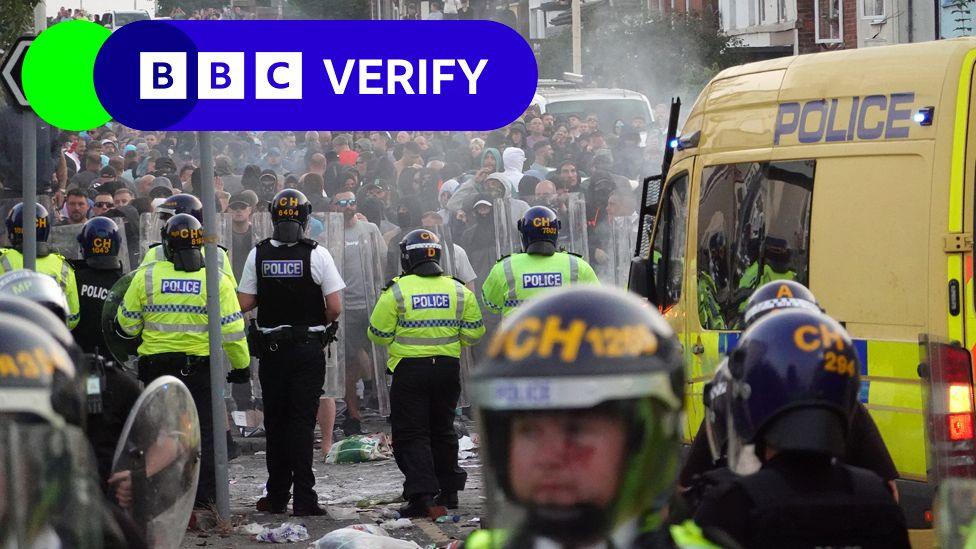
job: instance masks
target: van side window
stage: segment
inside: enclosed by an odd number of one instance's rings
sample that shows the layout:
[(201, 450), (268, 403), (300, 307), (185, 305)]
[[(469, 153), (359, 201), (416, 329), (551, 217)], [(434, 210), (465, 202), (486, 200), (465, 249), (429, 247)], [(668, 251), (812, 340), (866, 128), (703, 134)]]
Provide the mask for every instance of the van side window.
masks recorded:
[(677, 303), (681, 295), (686, 236), (688, 174), (684, 173), (672, 179), (666, 188), (657, 220), (653, 245), (652, 258), (657, 300), (659, 308), (664, 311)]
[(720, 330), (742, 329), (741, 319), (748, 298), (755, 289), (772, 280), (790, 279), (807, 285), (809, 276), (809, 233), (815, 160), (730, 164), (704, 167), (698, 215), (698, 233), (697, 278), (699, 318), (702, 328)]

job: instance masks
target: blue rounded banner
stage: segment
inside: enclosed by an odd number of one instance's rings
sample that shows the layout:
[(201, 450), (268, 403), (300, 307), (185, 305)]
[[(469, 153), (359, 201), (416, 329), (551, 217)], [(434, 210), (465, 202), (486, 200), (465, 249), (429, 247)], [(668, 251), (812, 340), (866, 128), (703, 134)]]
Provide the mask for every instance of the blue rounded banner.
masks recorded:
[(94, 82), (99, 100), (114, 119), (127, 126), (144, 130), (309, 130), (327, 128), (395, 128), (409, 130), (489, 130), (507, 125), (528, 107), (536, 88), (537, 68), (531, 47), (508, 26), (488, 21), (139, 21), (120, 28), (103, 44), (95, 63)]

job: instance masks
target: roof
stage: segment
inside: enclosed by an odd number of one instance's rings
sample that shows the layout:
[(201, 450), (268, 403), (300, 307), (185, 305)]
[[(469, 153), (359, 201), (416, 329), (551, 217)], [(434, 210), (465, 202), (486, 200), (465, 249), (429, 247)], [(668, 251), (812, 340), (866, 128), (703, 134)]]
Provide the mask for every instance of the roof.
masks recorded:
[(536, 95), (541, 96), (547, 103), (552, 102), (583, 99), (633, 99), (644, 100), (643, 96), (637, 92), (629, 90), (613, 88), (589, 88), (585, 87), (573, 88), (549, 88), (540, 86), (536, 91)]
[[(803, 104), (813, 101), (838, 101), (836, 119), (845, 121), (853, 99), (870, 95), (913, 94), (913, 108), (933, 105), (936, 109), (936, 127), (941, 116), (954, 114), (954, 100), (962, 65), (967, 55), (976, 49), (976, 37), (837, 51), (779, 58), (736, 66), (722, 71), (706, 86), (692, 108), (680, 134), (690, 135), (697, 131), (703, 132), (697, 153), (725, 150), (758, 149), (772, 147), (777, 110), (781, 104), (791, 102)], [(696, 152), (689, 150), (676, 153), (676, 159)], [(913, 136), (922, 138), (929, 132), (913, 132)]]

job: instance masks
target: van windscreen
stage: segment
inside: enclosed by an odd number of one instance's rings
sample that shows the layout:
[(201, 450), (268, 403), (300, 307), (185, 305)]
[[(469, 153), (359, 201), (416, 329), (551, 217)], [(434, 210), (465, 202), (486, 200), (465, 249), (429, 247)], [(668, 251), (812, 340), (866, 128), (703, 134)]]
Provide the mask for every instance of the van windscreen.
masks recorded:
[(648, 126), (652, 119), (651, 114), (645, 102), (636, 98), (634, 99), (593, 99), (558, 101), (547, 103), (545, 112), (557, 115), (577, 114), (583, 120), (589, 115), (596, 115), (599, 121), (601, 130), (605, 132), (611, 132), (615, 121), (620, 120), (629, 126), (635, 118), (641, 117)]

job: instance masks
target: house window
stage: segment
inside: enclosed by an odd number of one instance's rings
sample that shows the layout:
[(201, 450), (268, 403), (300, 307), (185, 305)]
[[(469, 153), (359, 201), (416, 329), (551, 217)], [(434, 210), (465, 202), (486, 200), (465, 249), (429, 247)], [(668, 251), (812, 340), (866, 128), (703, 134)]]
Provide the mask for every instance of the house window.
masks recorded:
[(868, 18), (873, 18), (884, 17), (885, 13), (885, 9), (884, 0), (863, 0), (863, 17)]
[(814, 6), (815, 10), (816, 43), (839, 43), (843, 42), (842, 30), (843, 12), (842, 0), (815, 0)]

